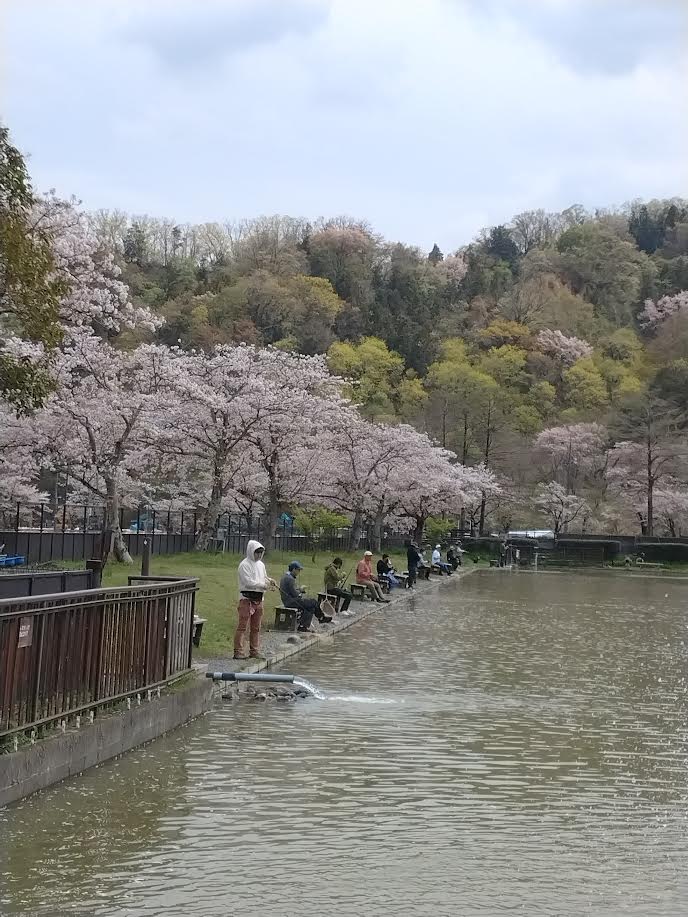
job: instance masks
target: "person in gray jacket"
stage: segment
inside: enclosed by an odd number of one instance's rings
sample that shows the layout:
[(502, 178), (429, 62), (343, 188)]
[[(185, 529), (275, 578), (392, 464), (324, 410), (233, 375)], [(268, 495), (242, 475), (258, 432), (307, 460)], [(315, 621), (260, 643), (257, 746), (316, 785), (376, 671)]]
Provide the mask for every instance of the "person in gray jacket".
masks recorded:
[(305, 597), (305, 589), (297, 585), (297, 577), (303, 566), (297, 561), (292, 561), (289, 565), (287, 572), (282, 576), (279, 586), (282, 605), (287, 608), (297, 608), (299, 613), (298, 631), (309, 631), (313, 615), (321, 623), (330, 623), (333, 619), (322, 612), (316, 599)]

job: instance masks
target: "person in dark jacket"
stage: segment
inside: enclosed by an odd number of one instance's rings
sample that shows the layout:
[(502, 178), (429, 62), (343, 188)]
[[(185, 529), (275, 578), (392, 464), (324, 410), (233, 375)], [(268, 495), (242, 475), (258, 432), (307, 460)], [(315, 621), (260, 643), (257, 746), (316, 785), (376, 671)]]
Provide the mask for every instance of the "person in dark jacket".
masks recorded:
[(390, 589), (400, 585), (399, 581), (395, 576), (395, 569), (391, 562), (388, 554), (383, 554), (381, 558), (377, 563), (376, 567), (377, 571), (378, 579), (382, 581), (385, 580), (389, 585)]
[(322, 623), (330, 623), (333, 619), (322, 612), (316, 599), (305, 597), (305, 588), (297, 586), (297, 578), (299, 573), (304, 567), (297, 561), (291, 561), (287, 571), (282, 577), (279, 585), (281, 600), (284, 607), (300, 609), (298, 631), (308, 631), (314, 616)]
[(421, 562), (421, 556), (419, 551), (414, 542), (409, 542), (407, 545), (407, 561), (408, 575), (407, 588), (411, 588), (415, 586), (417, 577), (418, 567)]

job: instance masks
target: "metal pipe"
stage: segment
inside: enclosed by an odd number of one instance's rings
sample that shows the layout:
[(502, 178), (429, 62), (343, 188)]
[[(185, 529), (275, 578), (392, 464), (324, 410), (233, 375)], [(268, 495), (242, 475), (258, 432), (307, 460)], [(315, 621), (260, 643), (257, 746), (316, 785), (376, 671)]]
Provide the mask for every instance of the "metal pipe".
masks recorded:
[(256, 673), (234, 672), (206, 672), (206, 677), (218, 681), (246, 681), (269, 682), (293, 683), (295, 676), (287, 674), (274, 674)]

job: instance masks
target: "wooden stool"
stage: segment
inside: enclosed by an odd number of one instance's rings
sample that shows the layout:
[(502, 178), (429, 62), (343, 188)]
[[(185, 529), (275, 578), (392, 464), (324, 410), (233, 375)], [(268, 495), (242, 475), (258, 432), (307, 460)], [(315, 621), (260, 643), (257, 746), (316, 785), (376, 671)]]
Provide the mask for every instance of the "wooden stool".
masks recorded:
[(298, 622), (299, 610), (295, 608), (288, 608), (281, 606), (277, 606), (275, 610), (274, 630), (279, 631), (288, 631), (293, 632), (297, 630)]
[(354, 584), (349, 585), (349, 590), (352, 594), (354, 599), (359, 600), (365, 599), (366, 595), (366, 587), (361, 584)]

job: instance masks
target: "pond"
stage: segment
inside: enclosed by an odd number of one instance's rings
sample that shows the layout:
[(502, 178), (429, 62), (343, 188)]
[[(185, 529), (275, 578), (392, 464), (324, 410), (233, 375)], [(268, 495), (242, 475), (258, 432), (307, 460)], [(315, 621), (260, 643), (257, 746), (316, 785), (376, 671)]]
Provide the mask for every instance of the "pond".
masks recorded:
[(628, 572), (592, 575), (484, 571), (434, 587), (420, 587), (412, 603), (387, 608), (338, 637), (335, 643), (294, 661), (292, 669), (324, 689), (329, 698), (282, 705), (243, 701), (228, 705), (147, 747), (0, 812), (0, 912), (8, 914), (184, 915), (298, 917), (457, 915), (683, 915), (688, 894), (687, 583), (678, 578), (637, 576)]

